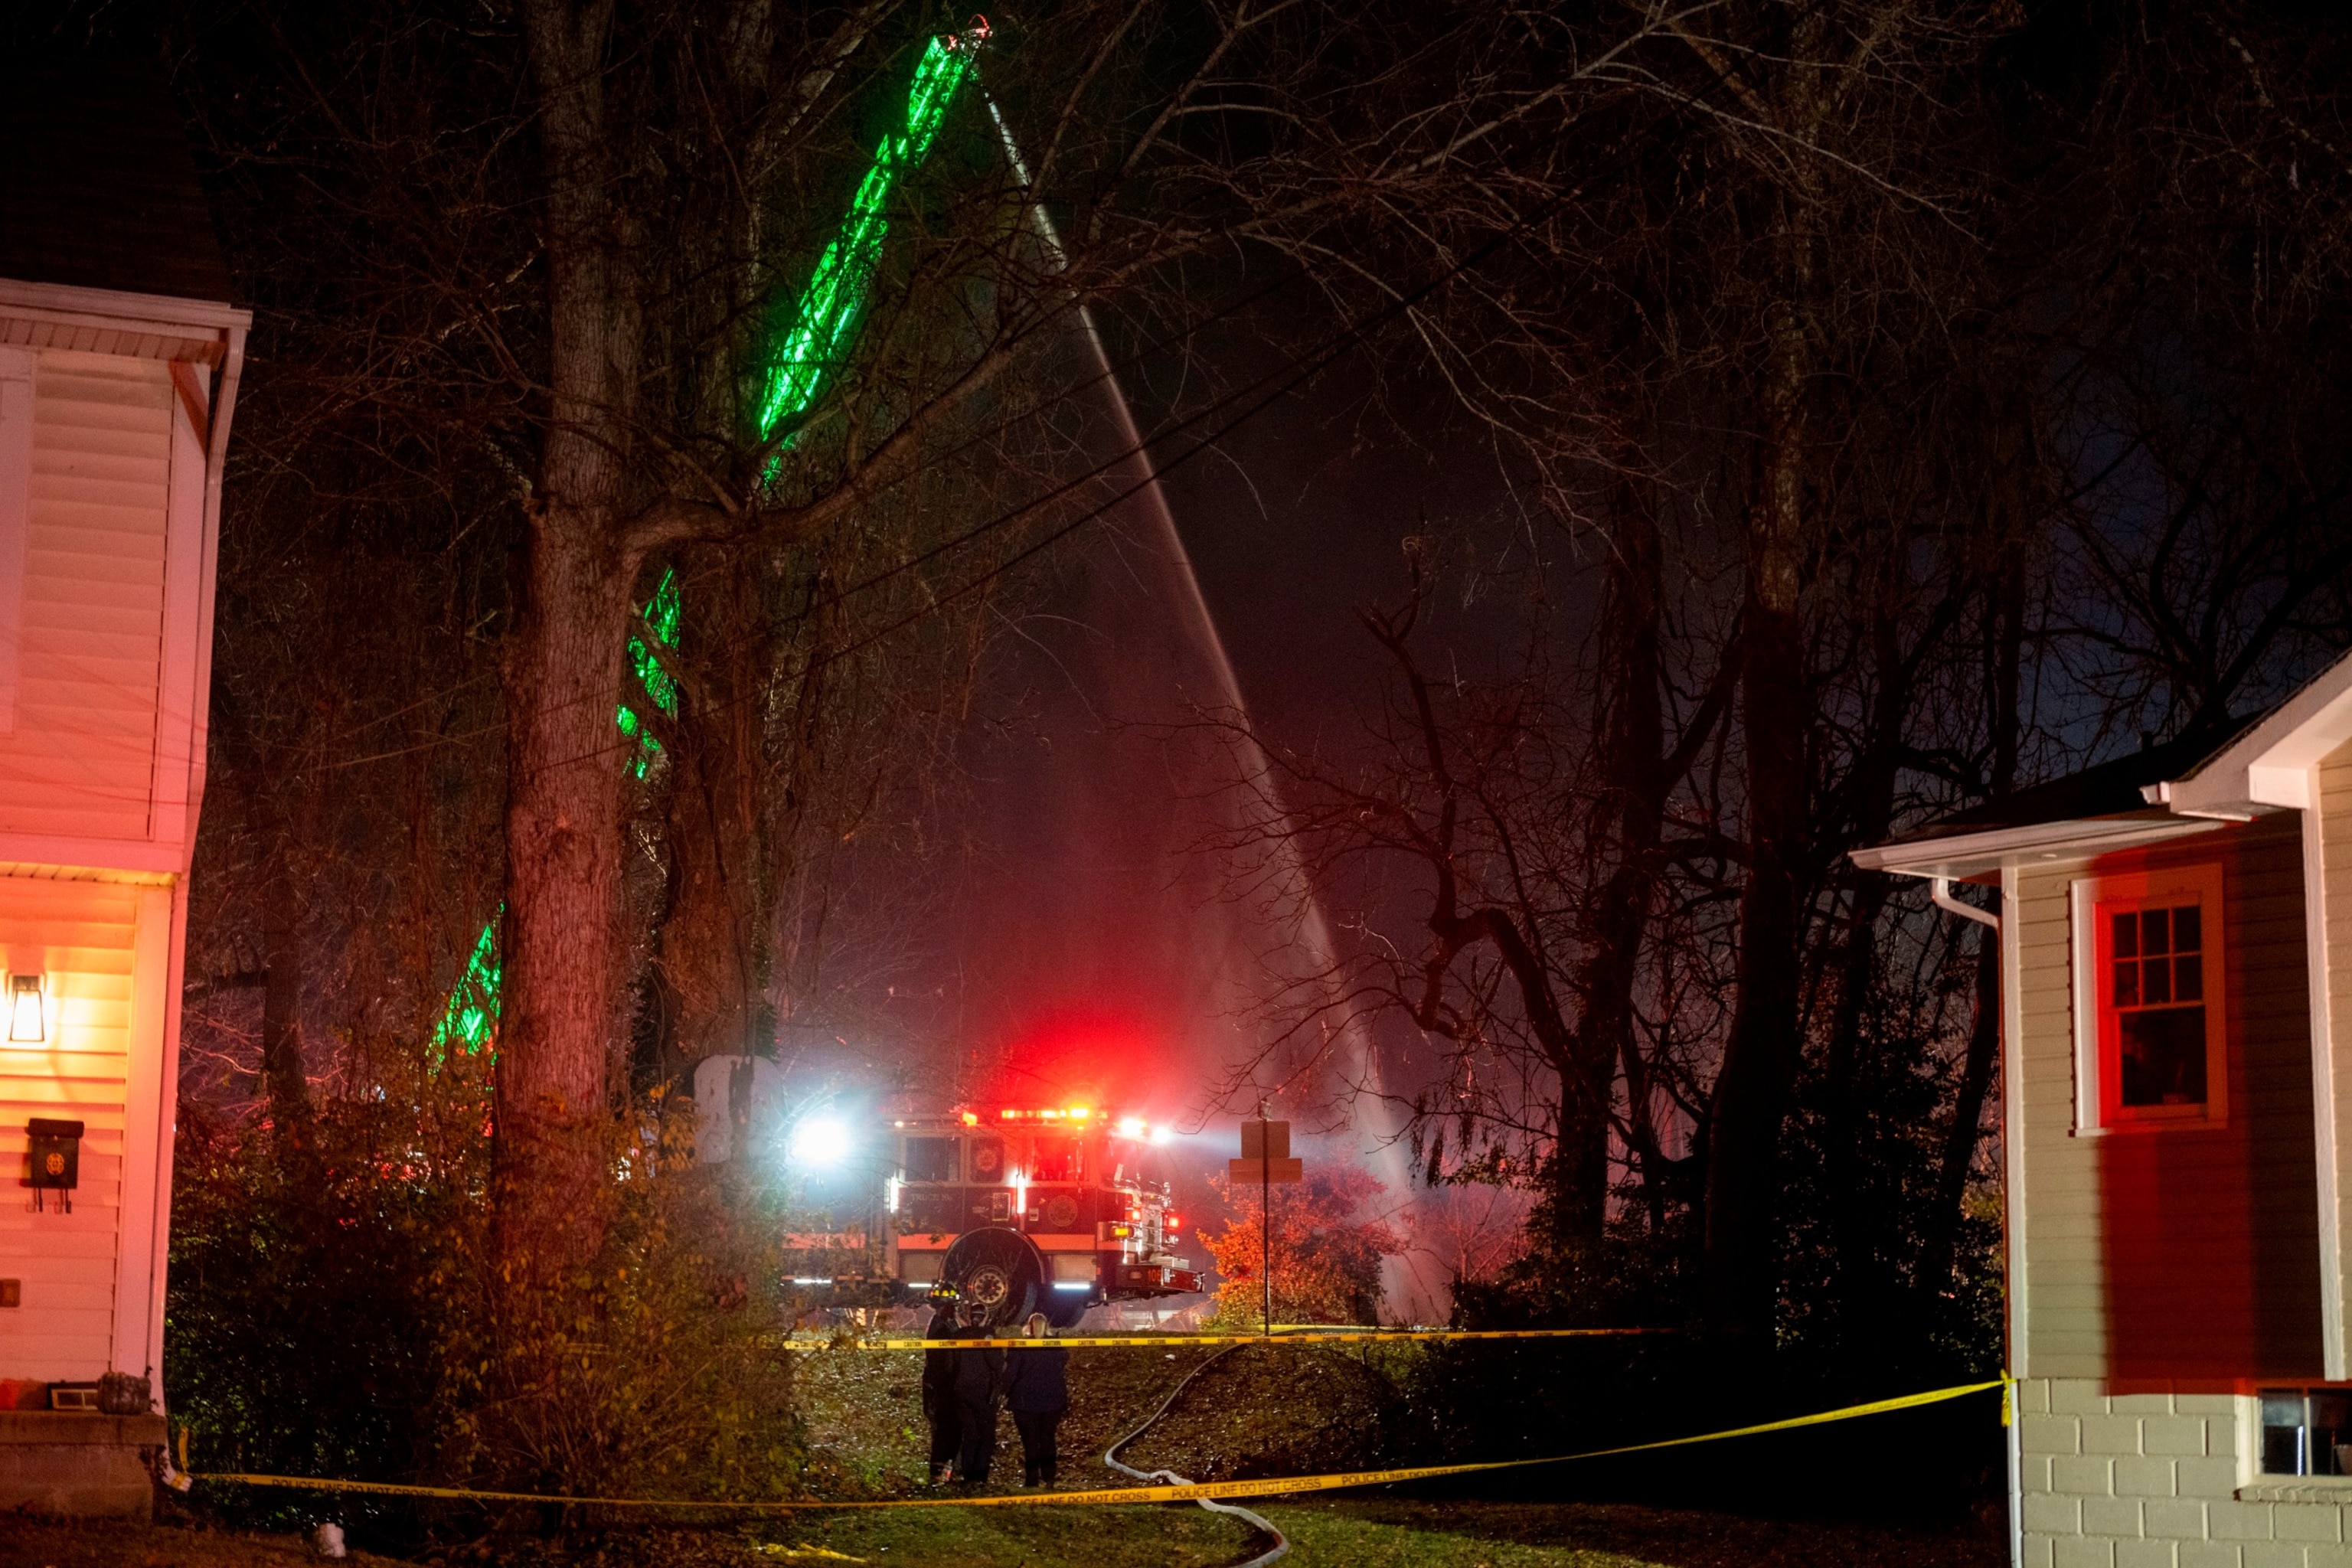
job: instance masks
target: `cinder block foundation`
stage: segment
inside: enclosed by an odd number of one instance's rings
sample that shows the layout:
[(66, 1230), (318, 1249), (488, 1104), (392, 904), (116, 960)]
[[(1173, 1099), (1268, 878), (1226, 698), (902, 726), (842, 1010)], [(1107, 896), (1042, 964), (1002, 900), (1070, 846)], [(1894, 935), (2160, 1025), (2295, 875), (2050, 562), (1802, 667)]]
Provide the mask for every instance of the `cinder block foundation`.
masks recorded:
[(121, 1416), (51, 1412), (0, 1411), (0, 1514), (18, 1510), (67, 1517), (148, 1517), (152, 1514), (153, 1489), (148, 1458), (166, 1443), (165, 1421), (161, 1415)]
[(2259, 1470), (2259, 1401), (2252, 1396), (2204, 1394), (2108, 1394), (2098, 1379), (2026, 1379), (2017, 1384), (2021, 1551), (2028, 1568), (2352, 1568), (2352, 1478), (2264, 1477)]

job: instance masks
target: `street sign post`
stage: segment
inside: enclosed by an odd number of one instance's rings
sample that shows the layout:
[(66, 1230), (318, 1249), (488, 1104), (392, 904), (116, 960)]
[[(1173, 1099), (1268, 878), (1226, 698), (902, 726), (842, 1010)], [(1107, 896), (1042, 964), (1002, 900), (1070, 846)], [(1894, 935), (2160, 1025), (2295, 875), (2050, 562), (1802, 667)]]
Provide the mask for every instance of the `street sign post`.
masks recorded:
[(1289, 1154), (1289, 1123), (1265, 1120), (1262, 1105), (1258, 1120), (1241, 1124), (1242, 1157), (1229, 1160), (1228, 1183), (1241, 1183), (1255, 1179), (1261, 1184), (1262, 1294), (1265, 1332), (1273, 1334), (1271, 1262), (1271, 1236), (1273, 1226), (1271, 1186), (1276, 1183), (1294, 1184), (1303, 1181), (1303, 1161)]

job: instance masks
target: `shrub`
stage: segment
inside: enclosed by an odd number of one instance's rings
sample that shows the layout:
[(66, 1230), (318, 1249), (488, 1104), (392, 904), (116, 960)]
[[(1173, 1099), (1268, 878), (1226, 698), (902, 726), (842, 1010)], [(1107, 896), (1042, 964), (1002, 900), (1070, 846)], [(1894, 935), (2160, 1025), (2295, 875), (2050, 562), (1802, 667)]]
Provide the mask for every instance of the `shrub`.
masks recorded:
[[(1271, 1247), (1276, 1321), (1368, 1323), (1376, 1321), (1381, 1293), (1381, 1260), (1402, 1252), (1406, 1243), (1399, 1232), (1381, 1219), (1364, 1217), (1361, 1211), (1386, 1189), (1360, 1166), (1339, 1166), (1315, 1171), (1301, 1184), (1274, 1189)], [(1215, 1317), (1220, 1325), (1258, 1327), (1264, 1317), (1264, 1289), (1260, 1279), (1265, 1246), (1259, 1188), (1212, 1177), (1212, 1184), (1234, 1215), (1219, 1234), (1200, 1233), (1222, 1278)]]
[[(184, 1117), (177, 1150), (165, 1357), (171, 1411), (190, 1434), (190, 1468), (597, 1495), (740, 1498), (789, 1494), (803, 1471), (787, 1355), (778, 1343), (780, 1235), (771, 1194), (709, 1171), (661, 1167), (626, 1137), (614, 1152), (609, 1206), (608, 1242), (595, 1267), (519, 1314), (488, 1269), (490, 1142), (479, 1100), (457, 1094), (437, 1108), (333, 1101), (296, 1128), (208, 1121), (197, 1111)], [(319, 1512), (305, 1493), (223, 1490), (202, 1494), (252, 1522), (297, 1523)], [(407, 1534), (436, 1515), (397, 1500), (345, 1496), (333, 1508), (345, 1521)]]

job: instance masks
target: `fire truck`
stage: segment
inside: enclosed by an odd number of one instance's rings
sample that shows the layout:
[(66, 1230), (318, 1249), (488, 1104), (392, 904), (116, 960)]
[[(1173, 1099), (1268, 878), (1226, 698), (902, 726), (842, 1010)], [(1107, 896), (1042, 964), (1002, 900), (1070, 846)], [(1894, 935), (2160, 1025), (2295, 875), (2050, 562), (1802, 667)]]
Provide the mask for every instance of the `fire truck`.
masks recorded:
[(1046, 1109), (972, 1109), (891, 1118), (874, 1141), (877, 1157), (858, 1163), (882, 1185), (866, 1205), (872, 1226), (861, 1232), (842, 1227), (787, 1237), (795, 1279), (813, 1305), (863, 1306), (953, 1301), (979, 1307), (992, 1325), (1013, 1324), (1042, 1310), (1056, 1327), (1070, 1327), (1089, 1305), (1199, 1290), (1201, 1275), (1178, 1253), (1180, 1216), (1171, 1210), (1169, 1184), (1149, 1173), (1168, 1134), (1137, 1117), (1074, 1106)]

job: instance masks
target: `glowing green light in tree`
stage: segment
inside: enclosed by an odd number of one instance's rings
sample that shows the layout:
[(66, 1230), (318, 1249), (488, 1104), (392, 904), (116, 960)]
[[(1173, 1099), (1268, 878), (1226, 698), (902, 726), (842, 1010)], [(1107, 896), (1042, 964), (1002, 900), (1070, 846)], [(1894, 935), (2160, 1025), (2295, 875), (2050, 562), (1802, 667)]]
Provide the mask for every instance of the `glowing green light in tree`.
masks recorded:
[[(675, 714), (679, 696), (676, 679), (661, 664), (658, 655), (644, 637), (633, 633), (625, 647), (631, 668), (655, 706), (665, 714)], [(669, 649), (677, 646), (682, 605), (674, 569), (666, 570), (641, 617), (656, 646)], [(663, 749), (659, 742), (632, 708), (625, 703), (616, 709), (616, 724), (622, 734), (638, 742), (633, 763), (635, 777), (644, 780), (655, 756)]]
[(500, 968), (496, 952), (497, 921), (495, 917), (481, 934), (434, 1035), (434, 1060), (445, 1059), (450, 1047), (455, 1043), (470, 1055), (480, 1051), (492, 1039), (499, 1007)]
[(918, 63), (901, 129), (886, 135), (855, 195), (845, 225), (820, 258), (771, 363), (758, 414), (758, 428), (765, 438), (804, 416), (816, 400), (825, 377), (843, 363), (870, 288), (875, 265), (887, 230), (885, 205), (900, 174), (921, 163), (969, 68), (968, 53), (954, 41), (934, 37)]
[[(763, 439), (805, 416), (821, 393), (825, 376), (844, 361), (863, 310), (887, 226), (884, 208), (900, 174), (922, 163), (970, 67), (970, 50), (986, 35), (985, 22), (961, 38), (931, 38), (919, 60), (900, 129), (886, 135), (855, 195), (843, 228), (822, 254), (766, 374), (757, 423)], [(499, 1015), (502, 968), (497, 950), (498, 916), (486, 926), (434, 1033), (434, 1059), (444, 1059), (453, 1041), (472, 1055), (491, 1043)], [(678, 688), (656, 649), (676, 647), (683, 609), (674, 569), (666, 571), (640, 617), (653, 642), (633, 632), (626, 651), (632, 671), (655, 707), (666, 715), (677, 712)], [(616, 728), (636, 743), (630, 765), (640, 781), (663, 748), (639, 713), (625, 701), (616, 708)], [(785, 429), (781, 445), (790, 446), (793, 432)]]

